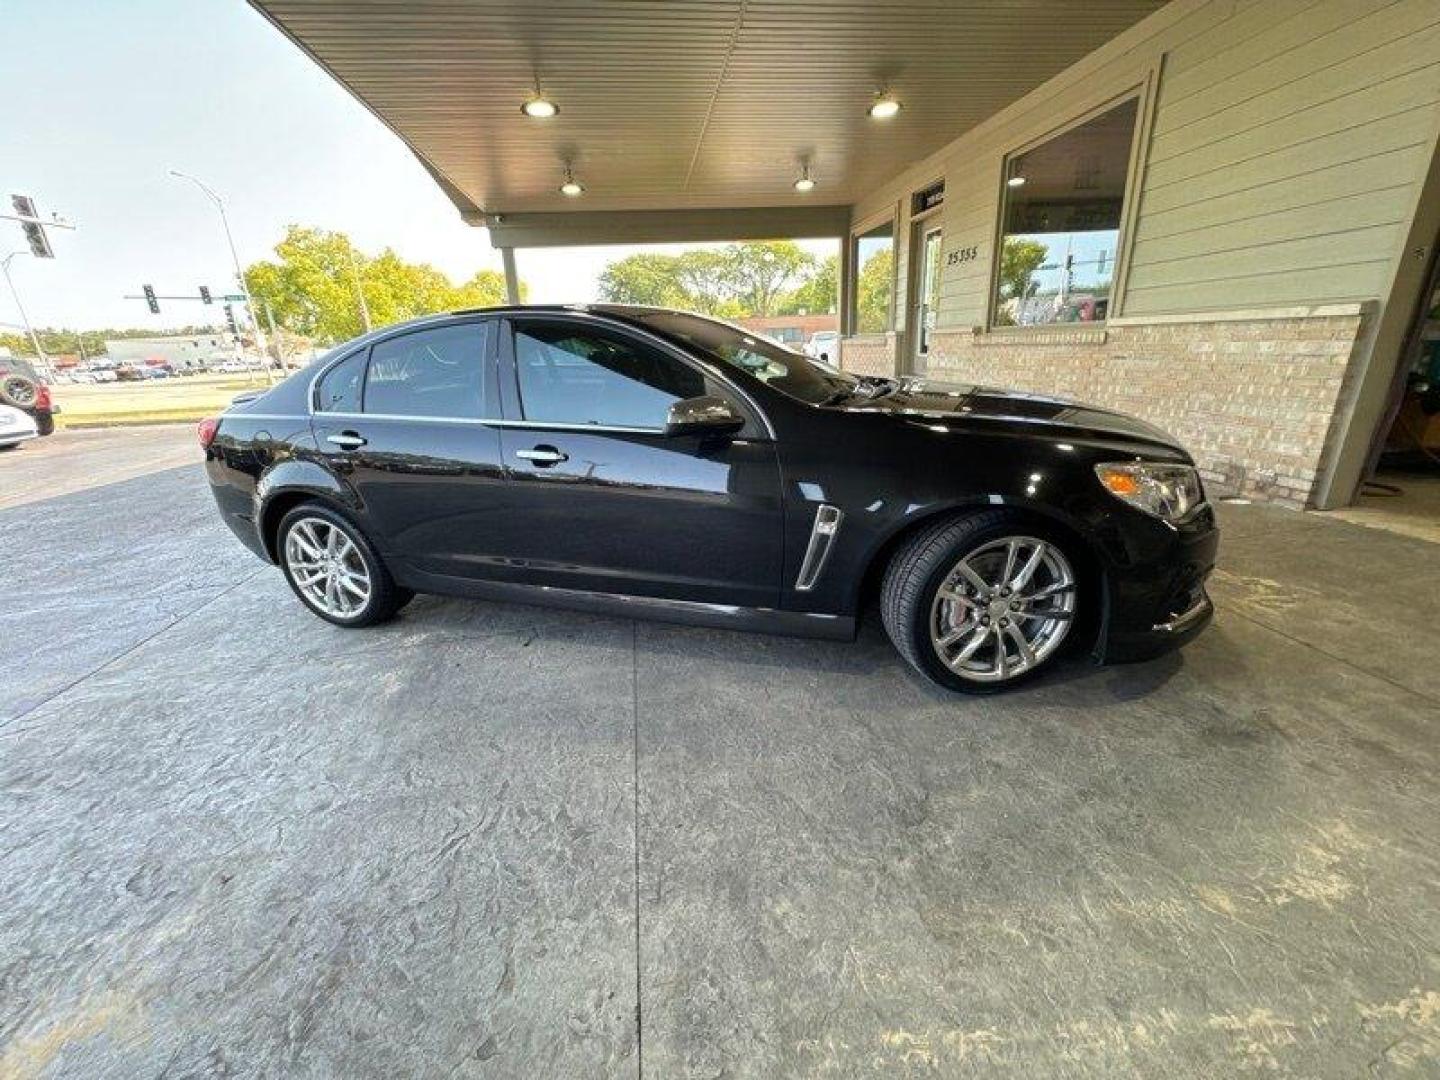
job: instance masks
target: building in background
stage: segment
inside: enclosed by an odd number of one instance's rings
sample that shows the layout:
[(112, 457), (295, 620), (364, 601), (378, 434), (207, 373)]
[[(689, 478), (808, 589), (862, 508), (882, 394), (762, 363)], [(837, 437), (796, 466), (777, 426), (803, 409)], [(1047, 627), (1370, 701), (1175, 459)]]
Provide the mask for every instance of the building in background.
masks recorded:
[(825, 314), (778, 316), (754, 316), (735, 320), (738, 324), (798, 350), (817, 332), (834, 331), (839, 327), (838, 314)]
[(151, 362), (167, 364), (177, 371), (202, 370), (235, 358), (235, 346), (227, 335), (215, 334), (105, 340), (105, 346), (109, 360), (113, 365), (140, 364)]

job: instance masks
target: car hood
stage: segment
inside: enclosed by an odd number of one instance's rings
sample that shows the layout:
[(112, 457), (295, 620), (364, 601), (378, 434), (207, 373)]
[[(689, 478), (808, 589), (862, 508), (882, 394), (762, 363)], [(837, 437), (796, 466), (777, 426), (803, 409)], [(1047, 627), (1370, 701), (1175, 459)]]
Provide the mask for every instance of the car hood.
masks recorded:
[(1152, 442), (1183, 452), (1178, 442), (1160, 428), (1126, 414), (1063, 399), (984, 386), (957, 384), (906, 377), (895, 390), (875, 398), (852, 397), (840, 406), (848, 411), (887, 412), (901, 415), (1024, 426), (1029, 425), (1076, 434)]

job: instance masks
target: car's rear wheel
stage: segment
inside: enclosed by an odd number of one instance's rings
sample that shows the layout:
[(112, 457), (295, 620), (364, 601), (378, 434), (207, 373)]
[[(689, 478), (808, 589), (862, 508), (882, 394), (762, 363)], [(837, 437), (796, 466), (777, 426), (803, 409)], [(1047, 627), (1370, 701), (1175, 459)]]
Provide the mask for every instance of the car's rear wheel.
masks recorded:
[(1033, 678), (1054, 663), (1080, 614), (1082, 597), (1078, 553), (1070, 550), (1071, 541), (1004, 510), (982, 512), (948, 520), (922, 530), (895, 553), (885, 575), (881, 601), (883, 621), (895, 647), (916, 670), (940, 684), (958, 690), (983, 693), (1006, 688)]
[(415, 594), (396, 585), (375, 548), (361, 530), (342, 515), (320, 504), (304, 503), (290, 510), (280, 522), (277, 538), (280, 564), (293, 591), (308, 608), (320, 617), (339, 626), (358, 627), (373, 625), (391, 619)]

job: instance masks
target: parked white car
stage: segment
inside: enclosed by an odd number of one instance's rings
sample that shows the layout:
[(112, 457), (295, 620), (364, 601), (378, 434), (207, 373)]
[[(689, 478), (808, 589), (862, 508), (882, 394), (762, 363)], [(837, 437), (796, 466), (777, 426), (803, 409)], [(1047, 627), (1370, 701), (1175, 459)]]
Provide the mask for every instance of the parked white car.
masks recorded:
[(7, 449), (27, 440), (37, 438), (39, 434), (35, 421), (27, 413), (10, 406), (0, 405), (0, 449)]
[(813, 359), (819, 360), (832, 366), (838, 365), (839, 357), (839, 335), (837, 331), (818, 331), (813, 334), (803, 348), (804, 353)]

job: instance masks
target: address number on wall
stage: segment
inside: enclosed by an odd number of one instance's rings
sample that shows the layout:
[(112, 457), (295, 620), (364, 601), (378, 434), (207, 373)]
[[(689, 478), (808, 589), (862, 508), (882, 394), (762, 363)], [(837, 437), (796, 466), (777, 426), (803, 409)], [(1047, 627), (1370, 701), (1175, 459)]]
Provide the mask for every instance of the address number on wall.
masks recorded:
[(953, 250), (947, 254), (946, 265), (952, 266), (972, 261), (978, 258), (978, 244)]

